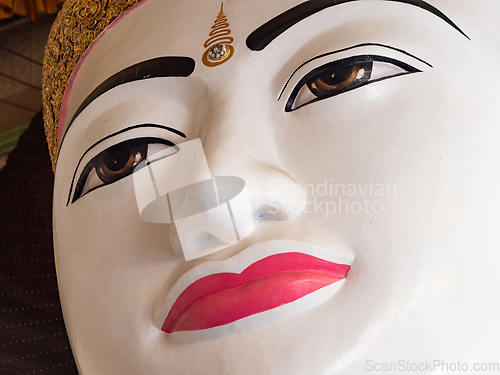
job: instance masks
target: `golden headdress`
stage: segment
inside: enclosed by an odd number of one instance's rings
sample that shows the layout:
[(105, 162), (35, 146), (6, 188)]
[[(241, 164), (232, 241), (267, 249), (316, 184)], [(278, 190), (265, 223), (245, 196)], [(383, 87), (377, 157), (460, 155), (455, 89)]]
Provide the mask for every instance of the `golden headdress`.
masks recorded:
[(87, 49), (103, 30), (117, 18), (141, 0), (66, 0), (51, 29), (45, 51), (42, 79), (42, 106), (46, 136), (53, 170), (55, 170), (58, 148), (58, 126), (63, 96), (71, 75), (77, 63)]

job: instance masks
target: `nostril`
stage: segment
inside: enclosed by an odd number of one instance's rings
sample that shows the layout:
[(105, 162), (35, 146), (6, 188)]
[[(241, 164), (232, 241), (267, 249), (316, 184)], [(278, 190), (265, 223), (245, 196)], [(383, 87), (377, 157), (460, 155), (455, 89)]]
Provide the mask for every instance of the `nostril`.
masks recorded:
[(280, 220), (284, 220), (287, 218), (285, 218), (278, 212), (269, 212), (264, 210), (264, 211), (257, 212), (256, 217), (256, 221), (269, 221)]
[(257, 212), (256, 216), (256, 220), (258, 221), (262, 221), (270, 219), (270, 215), (268, 213), (261, 211), (262, 212)]

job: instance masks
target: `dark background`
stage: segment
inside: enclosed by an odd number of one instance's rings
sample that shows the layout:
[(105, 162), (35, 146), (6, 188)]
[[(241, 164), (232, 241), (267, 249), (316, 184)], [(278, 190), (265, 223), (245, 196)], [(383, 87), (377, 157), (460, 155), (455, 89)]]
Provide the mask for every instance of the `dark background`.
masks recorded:
[(9, 154), (6, 165), (0, 172), (0, 374), (77, 374), (62, 315), (55, 270), (52, 233), (52, 197), (54, 177), (51, 167), (43, 126), (42, 116), (40, 112), (33, 117), (28, 128), (20, 138), (16, 148)]

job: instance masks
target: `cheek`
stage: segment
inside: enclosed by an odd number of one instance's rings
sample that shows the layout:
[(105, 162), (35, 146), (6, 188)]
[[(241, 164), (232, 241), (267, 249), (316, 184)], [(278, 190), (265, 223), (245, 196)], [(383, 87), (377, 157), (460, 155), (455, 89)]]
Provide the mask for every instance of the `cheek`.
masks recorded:
[[(456, 137), (457, 113), (454, 102), (448, 99), (451, 93), (444, 87), (436, 87), (435, 81), (440, 79), (427, 72), (402, 76), (371, 84), (334, 97), (311, 104), (291, 113), (284, 113), (278, 118), (279, 150), (288, 169), (300, 184), (317, 184), (325, 182), (347, 186), (351, 184), (396, 185), (400, 203), (413, 207), (412, 203), (403, 203), (403, 197), (427, 206), (429, 195), (428, 189), (438, 189), (437, 183), (443, 173), (437, 162), (450, 136)], [(470, 132), (464, 132), (461, 137), (466, 139)], [(434, 87), (433, 95), (429, 95), (429, 87)]]
[[(312, 213), (302, 215), (299, 219), (305, 224), (337, 233), (354, 249), (357, 259), (351, 274), (359, 270), (361, 276), (355, 281), (363, 284), (362, 288), (380, 297), (395, 288), (403, 296), (405, 288), (412, 288), (421, 269), (427, 265), (442, 243), (443, 231), (436, 231), (446, 216), (435, 214), (443, 211), (445, 204), (439, 200), (459, 178), (460, 172), (457, 164), (445, 166), (440, 163), (450, 139), (463, 140), (470, 136), (470, 131), (456, 134), (457, 113), (453, 102), (446, 99), (452, 94), (444, 87), (437, 87), (433, 83), (436, 77), (429, 74), (417, 73), (372, 84), (304, 107), (292, 113), (284, 113), (277, 119), (279, 135), (279, 152), (291, 174), (305, 189)], [(429, 87), (434, 87), (434, 96), (429, 96)], [(436, 96), (442, 99), (436, 102)], [(326, 211), (330, 203), (330, 212)]]
[[(59, 198), (54, 201), (54, 238), (56, 250), (56, 260), (62, 304), (72, 343), (78, 350), (94, 352), (93, 360), (101, 360), (100, 352), (108, 353), (111, 346), (116, 358), (122, 358), (129, 350), (131, 358), (137, 358), (137, 353), (160, 312), (169, 279), (178, 263), (170, 248), (167, 225), (155, 225), (146, 223), (140, 219), (131, 178), (126, 178), (115, 184), (95, 190), (68, 207)], [(55, 197), (59, 196), (59, 187), (56, 182)]]

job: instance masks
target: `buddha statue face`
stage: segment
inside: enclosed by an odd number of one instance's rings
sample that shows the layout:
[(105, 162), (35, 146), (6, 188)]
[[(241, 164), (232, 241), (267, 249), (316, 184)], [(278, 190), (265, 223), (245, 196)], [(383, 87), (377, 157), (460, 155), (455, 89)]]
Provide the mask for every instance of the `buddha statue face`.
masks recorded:
[[(500, 257), (499, 218), (500, 159), (498, 113), (500, 79), (495, 68), (500, 57), (498, 23), (500, 4), (496, 0), (321, 1), (195, 1), (144, 1), (100, 36), (72, 76), (56, 171), (54, 195), (54, 238), (62, 307), (73, 351), (81, 374), (351, 374), (374, 370), (382, 363), (431, 361), (496, 362), (500, 305), (494, 293), (500, 277), (496, 269)], [(205, 190), (192, 188), (205, 181), (213, 181), (217, 203), (186, 216), (210, 212), (199, 220), (181, 221), (173, 215), (174, 193), (186, 185), (206, 203)], [(174, 186), (157, 194), (164, 197), (166, 220), (147, 220), (140, 190), (145, 180)], [(161, 152), (169, 162), (182, 155), (198, 155), (176, 171), (152, 159)], [(224, 176), (243, 182), (237, 193), (223, 200)], [(206, 176), (188, 180), (201, 164)]]

